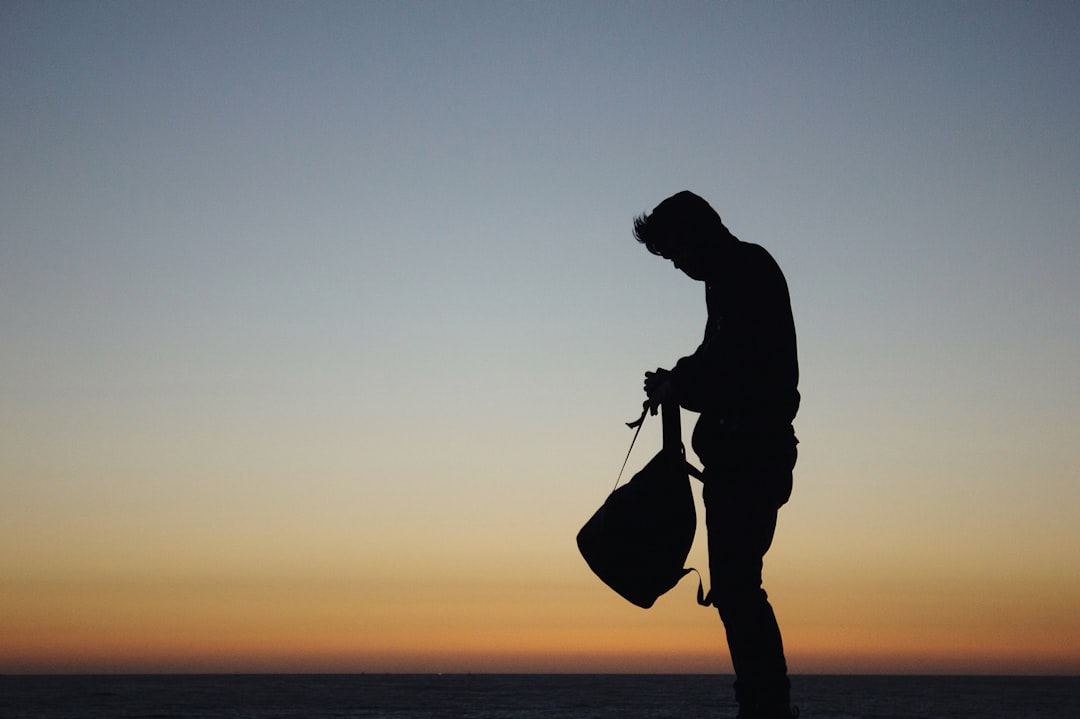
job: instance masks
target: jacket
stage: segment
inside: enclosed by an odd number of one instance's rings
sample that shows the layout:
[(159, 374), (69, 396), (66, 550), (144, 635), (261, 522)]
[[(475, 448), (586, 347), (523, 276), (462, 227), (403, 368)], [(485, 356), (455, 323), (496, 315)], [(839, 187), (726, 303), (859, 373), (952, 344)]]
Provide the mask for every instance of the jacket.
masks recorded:
[(705, 465), (723, 452), (775, 448), (777, 442), (791, 447), (796, 442), (792, 426), (800, 401), (796, 337), (787, 284), (780, 268), (768, 252), (758, 245), (733, 240), (710, 270), (706, 285), (707, 323), (702, 343), (693, 354), (678, 360), (669, 377), (675, 398), (681, 406), (701, 414), (693, 432), (692, 446)]

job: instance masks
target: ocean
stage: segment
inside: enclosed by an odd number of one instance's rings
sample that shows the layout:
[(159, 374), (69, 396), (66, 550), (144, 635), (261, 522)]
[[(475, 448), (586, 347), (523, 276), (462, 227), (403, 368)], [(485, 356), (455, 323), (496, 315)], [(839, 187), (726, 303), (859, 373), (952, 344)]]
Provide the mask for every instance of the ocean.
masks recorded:
[[(0, 716), (4, 719), (295, 719), (713, 719), (736, 716), (737, 711), (731, 697), (731, 677), (708, 675), (497, 675), (491, 674), (459, 675), (264, 675), (0, 675)], [(1080, 677), (814, 676), (792, 677), (794, 697), (805, 719), (1074, 719), (1080, 717)]]

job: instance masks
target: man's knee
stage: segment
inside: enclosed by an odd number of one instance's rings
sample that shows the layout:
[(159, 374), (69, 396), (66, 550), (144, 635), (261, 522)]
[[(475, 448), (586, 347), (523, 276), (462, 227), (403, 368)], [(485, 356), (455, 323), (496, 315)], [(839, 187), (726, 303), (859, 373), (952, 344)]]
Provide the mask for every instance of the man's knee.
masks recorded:
[(718, 586), (714, 585), (710, 596), (711, 602), (718, 610), (722, 618), (727, 622), (729, 618), (744, 616), (749, 612), (756, 612), (760, 606), (767, 603), (768, 595), (759, 583), (742, 585), (725, 583)]

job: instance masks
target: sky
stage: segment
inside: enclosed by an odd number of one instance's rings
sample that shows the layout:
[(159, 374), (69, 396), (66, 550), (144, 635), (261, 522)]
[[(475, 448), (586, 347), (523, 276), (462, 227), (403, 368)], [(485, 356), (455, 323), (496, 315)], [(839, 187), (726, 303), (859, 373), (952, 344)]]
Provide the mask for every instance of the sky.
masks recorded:
[[(3, 2), (0, 14), (0, 672), (251, 671), (731, 672), (721, 621), (695, 603), (696, 582), (686, 579), (648, 611), (627, 604), (593, 576), (575, 548), (576, 532), (612, 489), (641, 403), (643, 373), (694, 351), (705, 325), (704, 289), (640, 247), (631, 235), (633, 217), (684, 188), (706, 197), (738, 238), (767, 247), (788, 278), (800, 350), (799, 466), (764, 572), (793, 672), (1080, 674), (1080, 138), (1080, 6), (1070, 2), (827, 3), (443, 2)], [(627, 470), (640, 468), (661, 444), (658, 421), (645, 425)], [(702, 524), (688, 564), (707, 567)]]

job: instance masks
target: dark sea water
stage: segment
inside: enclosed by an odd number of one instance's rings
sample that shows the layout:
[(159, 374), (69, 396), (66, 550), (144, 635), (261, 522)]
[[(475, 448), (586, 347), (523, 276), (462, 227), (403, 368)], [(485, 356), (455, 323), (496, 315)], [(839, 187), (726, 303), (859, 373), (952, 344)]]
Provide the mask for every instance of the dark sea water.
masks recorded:
[[(171, 719), (175, 718), (328, 719), (425, 719), (429, 718), (496, 719), (693, 719), (735, 717), (729, 677), (705, 675), (296, 675), (0, 676), (0, 716), (4, 719)], [(793, 676), (795, 699), (806, 719), (1080, 719), (1080, 677), (1056, 677)]]

